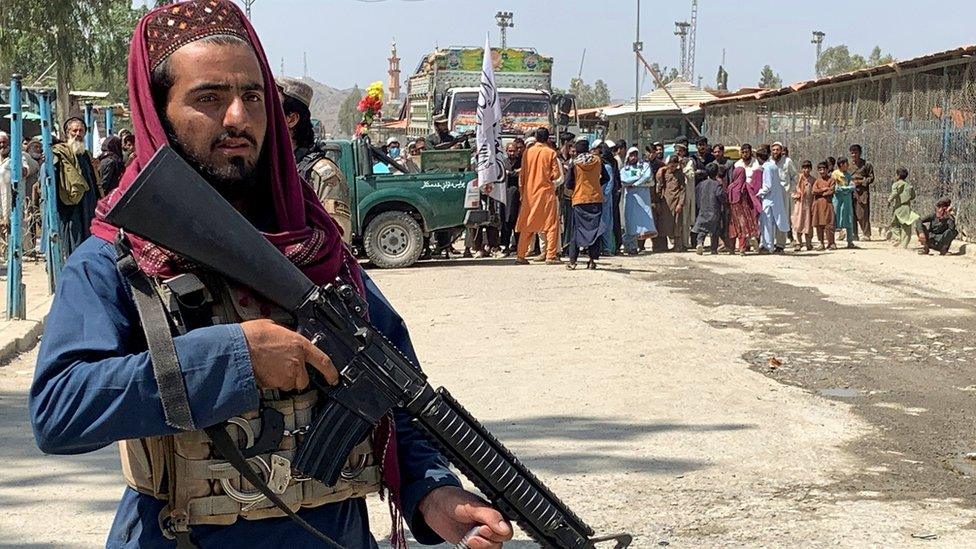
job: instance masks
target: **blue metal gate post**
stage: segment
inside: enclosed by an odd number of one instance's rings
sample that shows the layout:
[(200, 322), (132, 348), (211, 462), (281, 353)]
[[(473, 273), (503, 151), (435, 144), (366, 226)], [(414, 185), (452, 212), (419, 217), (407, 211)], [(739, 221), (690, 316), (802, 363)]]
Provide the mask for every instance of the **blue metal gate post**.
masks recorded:
[(52, 113), (50, 92), (46, 90), (40, 92), (40, 109), (43, 153), (44, 157), (44, 175), (42, 186), (42, 220), (47, 228), (46, 232), (47, 238), (45, 250), (45, 255), (49, 286), (49, 292), (54, 293), (63, 262), (59, 232), (60, 228), (59, 219), (57, 211), (57, 195), (52, 146)]
[(25, 305), (25, 290), (22, 280), (22, 224), (24, 204), (23, 179), (23, 141), (21, 83), (21, 76), (16, 74), (12, 76), (10, 94), (11, 138), (11, 152), (8, 166), (11, 177), (11, 214), (8, 237), (7, 292), (6, 319), (24, 319), (26, 310)]
[(114, 110), (112, 106), (107, 106), (105, 112), (105, 135), (106, 137), (110, 136), (114, 134)]
[(93, 105), (90, 101), (85, 103), (84, 118), (85, 124), (87, 129), (85, 137), (85, 141), (86, 149), (94, 155), (93, 130), (94, 122), (95, 122), (93, 110)]

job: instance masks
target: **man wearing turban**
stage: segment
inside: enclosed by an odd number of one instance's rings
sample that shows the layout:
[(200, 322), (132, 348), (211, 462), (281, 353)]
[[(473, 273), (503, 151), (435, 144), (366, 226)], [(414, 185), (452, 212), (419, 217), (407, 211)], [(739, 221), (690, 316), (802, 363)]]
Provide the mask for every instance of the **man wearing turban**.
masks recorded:
[[(105, 218), (161, 146), (170, 145), (310, 279), (321, 285), (339, 278), (358, 289), (367, 302), (371, 322), (408, 357), (417, 360), (404, 324), (342, 243), (339, 228), (297, 172), (287, 126), (269, 66), (258, 38), (238, 7), (228, 0), (193, 0), (167, 5), (145, 14), (134, 31), (128, 67), (133, 129), (139, 148), (116, 189), (99, 203), (90, 238), (81, 244), (65, 265), (47, 323), (28, 406), (38, 446), (47, 453), (72, 454), (90, 452), (120, 440), (126, 488), (107, 542), (108, 547), (319, 547), (322, 543), (267, 500), (241, 501), (249, 486), (214, 451), (201, 429), (233, 419), (250, 426), (259, 410), (273, 405), (291, 423), (274, 457), (293, 455), (316, 392), (309, 390), (308, 363), (332, 384), (339, 378), (328, 356), (285, 324), (277, 310), (252, 293), (152, 243), (121, 232)], [(512, 535), (511, 527), (496, 510), (462, 488), (441, 457), (399, 412), (382, 421), (350, 466), (348, 478), (331, 487), (293, 475), (280, 499), (313, 529), (348, 548), (373, 547), (363, 495), (383, 489), (394, 514), (393, 543), (403, 547), (401, 514), (420, 543), (459, 542), (463, 537), (470, 548), (497, 548)], [(170, 342), (178, 360), (190, 427), (180, 429), (170, 420), (143, 332), (151, 331), (133, 296), (134, 280), (148, 280), (159, 296), (183, 297), (174, 281), (187, 279), (205, 286), (206, 325), (193, 327), (182, 299), (161, 299), (176, 332)]]

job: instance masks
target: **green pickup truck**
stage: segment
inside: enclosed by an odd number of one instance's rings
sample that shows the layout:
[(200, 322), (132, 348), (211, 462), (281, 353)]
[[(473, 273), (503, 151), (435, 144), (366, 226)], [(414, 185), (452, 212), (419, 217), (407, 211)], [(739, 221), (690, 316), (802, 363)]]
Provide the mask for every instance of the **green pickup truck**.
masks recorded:
[(422, 173), (374, 174), (373, 166), (379, 160), (376, 150), (365, 139), (326, 141), (323, 147), (326, 154), (342, 169), (350, 188), (350, 205), (353, 246), (359, 255), (365, 255), (375, 265), (381, 268), (399, 268), (411, 266), (428, 251), (431, 238), (435, 233), (456, 236), (465, 227), (466, 211), (464, 202), (466, 187), (477, 175), (469, 170), (470, 151), (432, 151), (424, 153), (422, 164), (426, 168)]

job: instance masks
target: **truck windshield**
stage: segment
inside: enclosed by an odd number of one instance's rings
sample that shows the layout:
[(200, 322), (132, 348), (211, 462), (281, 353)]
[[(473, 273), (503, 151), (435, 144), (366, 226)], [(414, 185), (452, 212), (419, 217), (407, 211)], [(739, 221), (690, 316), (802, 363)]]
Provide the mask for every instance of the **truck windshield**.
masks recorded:
[[(501, 104), (502, 118), (501, 129), (503, 135), (522, 135), (533, 129), (550, 124), (549, 119), (550, 106), (549, 99), (546, 95), (540, 94), (509, 92), (500, 92), (499, 96)], [(454, 94), (451, 112), (452, 114), (451, 126), (454, 132), (459, 133), (476, 129), (477, 121), (478, 92), (463, 92)]]

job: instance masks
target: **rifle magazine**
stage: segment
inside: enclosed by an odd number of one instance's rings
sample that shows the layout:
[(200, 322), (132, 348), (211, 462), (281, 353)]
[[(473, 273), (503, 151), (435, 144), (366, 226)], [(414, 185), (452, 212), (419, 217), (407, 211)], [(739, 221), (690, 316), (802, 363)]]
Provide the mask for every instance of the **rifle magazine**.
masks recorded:
[(337, 482), (348, 457), (355, 447), (367, 437), (373, 428), (372, 424), (349, 410), (333, 399), (327, 398), (326, 403), (315, 419), (312, 428), (307, 435), (302, 445), (298, 448), (293, 465), (294, 469), (329, 486), (334, 486)]

